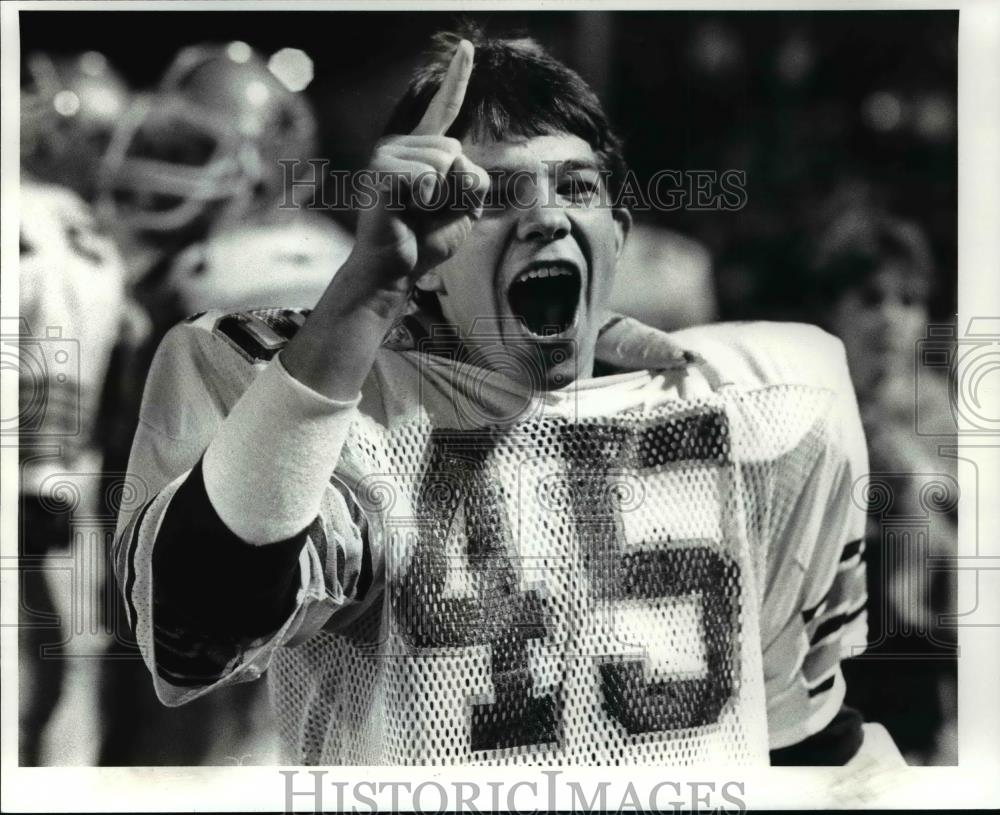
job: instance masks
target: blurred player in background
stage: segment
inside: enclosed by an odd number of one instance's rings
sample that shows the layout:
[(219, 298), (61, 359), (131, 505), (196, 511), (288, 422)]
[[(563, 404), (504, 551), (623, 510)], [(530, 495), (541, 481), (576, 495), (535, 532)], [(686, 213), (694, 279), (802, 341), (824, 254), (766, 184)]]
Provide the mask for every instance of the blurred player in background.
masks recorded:
[[(304, 210), (309, 195), (290, 196), (282, 160), (304, 160), (314, 157), (316, 123), (302, 91), (311, 78), (312, 63), (303, 52), (285, 48), (268, 60), (241, 41), (223, 45), (201, 44), (185, 48), (176, 57), (153, 92), (138, 98), (118, 126), (102, 165), (99, 206), (108, 223), (114, 223), (132, 271), (136, 294), (154, 319), (152, 338), (131, 361), (132, 375), (120, 377), (125, 389), (116, 396), (120, 416), (111, 460), (124, 469), (134, 433), (146, 370), (161, 336), (182, 318), (213, 308), (234, 309), (288, 303), (312, 307), (346, 257), (354, 240), (331, 219)], [(268, 712), (259, 688), (247, 686), (183, 712), (160, 707), (146, 682), (132, 642), (116, 646), (121, 660), (108, 661), (104, 675), (105, 727), (100, 764), (268, 763)]]
[[(177, 253), (199, 242), (210, 241), (225, 230), (255, 224), (309, 223), (314, 243), (350, 243), (350, 236), (330, 221), (287, 204), (308, 205), (307, 197), (286, 198), (288, 180), (281, 160), (304, 160), (315, 156), (315, 117), (300, 89), (308, 79), (294, 75), (283, 81), (273, 72), (274, 58), (269, 62), (242, 41), (222, 45), (196, 45), (181, 50), (153, 93), (140, 97), (125, 116), (115, 134), (103, 163), (99, 207), (121, 232), (121, 240), (143, 291), (151, 298), (169, 299), (174, 292), (165, 283)], [(240, 279), (251, 294), (260, 283), (253, 271), (241, 266), (224, 272)], [(265, 250), (276, 231), (269, 230), (256, 247)], [(237, 283), (220, 281), (219, 286), (231, 289)], [(311, 66), (299, 65), (296, 70), (311, 72)]]
[[(99, 608), (103, 587), (100, 548), (87, 549), (91, 539), (79, 521), (93, 524), (118, 512), (100, 477), (103, 464), (103, 396), (116, 345), (131, 332), (142, 330), (143, 319), (128, 302), (125, 267), (112, 239), (102, 229), (89, 203), (96, 188), (97, 167), (131, 95), (128, 86), (101, 53), (68, 54), (28, 53), (22, 69), (20, 149), (21, 162), (19, 258), (20, 317), (17, 328), (21, 401), (19, 419), (21, 460), (20, 763), (24, 765), (88, 762), (94, 693), (93, 662), (82, 657), (99, 653), (104, 644), (93, 642), (102, 622)], [(49, 729), (55, 715), (60, 726)]]
[[(133, 374), (121, 377), (127, 388), (115, 400), (121, 407), (121, 424), (113, 435), (119, 444), (110, 457), (123, 466), (127, 460), (145, 372), (161, 336), (180, 319), (217, 305), (263, 305), (286, 289), (305, 305), (314, 303), (351, 245), (351, 236), (333, 221), (296, 207), (280, 208), (286, 201), (286, 177), (280, 160), (306, 160), (314, 154), (315, 118), (301, 90), (311, 77), (311, 63), (301, 51), (299, 62), (284, 60), (286, 81), (276, 76), (270, 63), (243, 41), (222, 45), (194, 45), (180, 51), (153, 92), (139, 96), (118, 125), (101, 166), (98, 207), (106, 223), (113, 224), (132, 276), (134, 293), (154, 321), (150, 341), (128, 362)], [(305, 205), (309, 200), (301, 196), (294, 202)]]
[[(126, 297), (124, 267), (112, 241), (99, 231), (89, 206), (69, 189), (22, 178), (20, 195), (20, 425), (20, 519), (21, 539), (20, 670), (20, 762), (24, 767), (48, 763), (74, 763), (81, 758), (66, 741), (80, 736), (94, 705), (90, 660), (72, 658), (84, 643), (72, 639), (71, 632), (97, 632), (99, 620), (79, 617), (93, 613), (102, 588), (99, 550), (86, 556), (87, 535), (78, 538), (74, 520), (106, 516), (100, 476), (103, 456), (99, 439), (99, 408), (113, 349), (120, 332)], [(72, 691), (68, 714), (71, 725), (46, 741), (46, 729), (63, 694), (64, 685)]]
[(711, 256), (707, 248), (695, 239), (652, 223), (637, 221), (633, 226), (622, 257), (612, 293), (611, 308), (659, 329), (669, 331), (713, 322), (718, 316)]
[[(805, 298), (815, 320), (843, 340), (866, 432), (873, 474), (886, 474), (893, 489), (891, 513), (898, 517), (930, 517), (929, 556), (954, 557), (957, 543), (957, 488), (955, 459), (938, 454), (939, 438), (918, 435), (915, 416), (949, 412), (948, 381), (923, 370), (919, 388), (915, 379), (917, 342), (926, 336), (934, 260), (921, 228), (867, 203), (856, 201), (836, 208), (809, 247), (810, 274), (803, 281), (810, 291)], [(867, 560), (870, 596), (873, 600), (872, 640), (880, 641), (861, 662), (844, 664), (855, 703), (887, 726), (912, 764), (955, 763), (955, 662), (949, 655), (956, 633), (940, 624), (941, 615), (954, 613), (955, 596), (952, 576), (945, 572), (930, 572), (915, 540), (883, 541), (881, 520), (872, 514), (869, 519)], [(920, 487), (937, 474), (936, 484), (955, 487), (938, 502), (945, 512), (930, 512)], [(901, 656), (906, 658), (906, 683), (898, 682)]]
[(193, 245), (176, 255), (164, 283), (164, 290), (172, 293), (177, 309), (186, 316), (209, 309), (241, 310), (251, 303), (259, 307), (286, 300), (307, 307), (313, 306), (348, 254), (353, 240), (333, 222), (315, 215), (303, 214), (297, 217), (269, 223), (251, 222), (229, 226), (215, 233), (207, 240)]
[[(329, 259), (345, 256), (353, 239), (333, 221), (294, 206), (285, 208), (287, 187), (282, 161), (312, 158), (315, 147), (315, 118), (301, 90), (311, 77), (311, 61), (299, 51), (300, 60), (268, 61), (242, 41), (224, 45), (197, 45), (181, 49), (155, 90), (138, 98), (118, 125), (101, 166), (98, 205), (102, 217), (114, 227), (132, 276), (136, 296), (147, 308), (154, 322), (153, 338), (134, 366), (144, 373), (160, 336), (180, 319), (219, 304), (261, 305), (286, 289), (311, 306), (339, 264)], [(125, 461), (132, 432), (118, 432), (126, 447), (115, 458)], [(138, 396), (134, 389), (120, 397), (134, 407)], [(273, 73), (272, 65), (285, 66), (284, 81)], [(309, 204), (302, 195), (293, 203)]]

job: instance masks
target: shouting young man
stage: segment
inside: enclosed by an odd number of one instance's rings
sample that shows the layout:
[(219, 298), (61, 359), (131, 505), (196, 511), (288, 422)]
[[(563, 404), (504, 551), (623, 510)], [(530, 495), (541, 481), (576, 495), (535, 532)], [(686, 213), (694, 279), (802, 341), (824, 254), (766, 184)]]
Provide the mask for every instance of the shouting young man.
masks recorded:
[(281, 309), (195, 316), (167, 335), (150, 375), (130, 469), (149, 499), (120, 518), (116, 566), (131, 621), (163, 703), (179, 705), (223, 685), (269, 675), (288, 761), (307, 764), (585, 764), (739, 762), (844, 763), (865, 741), (859, 715), (845, 709), (840, 660), (865, 641), (862, 539), (866, 516), (850, 497), (868, 462), (841, 344), (811, 326), (753, 324), (699, 328), (669, 335), (607, 312), (606, 303), (631, 216), (614, 202), (624, 171), (621, 146), (588, 86), (530, 40), (464, 40), (445, 34), (399, 105), (371, 160), (377, 190), (359, 216), (356, 247), (312, 313)]

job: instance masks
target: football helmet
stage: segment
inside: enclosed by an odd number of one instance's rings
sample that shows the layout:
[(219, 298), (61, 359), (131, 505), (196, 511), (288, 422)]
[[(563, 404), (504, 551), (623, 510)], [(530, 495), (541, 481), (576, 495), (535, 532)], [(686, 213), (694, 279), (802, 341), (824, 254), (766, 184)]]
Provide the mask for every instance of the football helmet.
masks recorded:
[(308, 158), (314, 143), (315, 119), (303, 94), (290, 90), (271, 71), (262, 57), (245, 43), (235, 42), (225, 45), (198, 45), (183, 49), (166, 72), (155, 92), (138, 98), (119, 124), (102, 166), (100, 203), (103, 214), (121, 227), (149, 238), (200, 240), (215, 223), (245, 219), (279, 203), (285, 189), (284, 170), (278, 160)]
[(26, 58), (22, 76), (21, 99), (21, 158), (23, 168), (36, 178), (70, 187), (87, 199), (93, 198), (98, 167), (117, 123), (129, 105), (131, 94), (128, 86), (100, 52), (89, 51), (71, 56), (56, 56), (39, 52), (32, 53)]

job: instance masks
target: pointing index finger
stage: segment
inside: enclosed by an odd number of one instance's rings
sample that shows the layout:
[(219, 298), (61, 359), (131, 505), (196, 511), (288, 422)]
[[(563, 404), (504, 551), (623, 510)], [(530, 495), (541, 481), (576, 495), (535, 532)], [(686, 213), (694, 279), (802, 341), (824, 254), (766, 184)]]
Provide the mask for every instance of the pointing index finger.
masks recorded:
[(460, 112), (473, 66), (474, 46), (466, 39), (461, 40), (449, 65), (446, 75), (434, 96), (431, 100), (425, 113), (412, 134), (416, 135), (444, 135), (451, 126)]

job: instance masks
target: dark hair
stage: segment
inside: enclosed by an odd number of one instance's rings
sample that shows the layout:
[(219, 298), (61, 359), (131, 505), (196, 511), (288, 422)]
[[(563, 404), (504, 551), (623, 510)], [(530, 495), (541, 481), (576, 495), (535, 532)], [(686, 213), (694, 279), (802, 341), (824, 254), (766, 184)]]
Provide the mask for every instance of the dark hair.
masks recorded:
[(461, 111), (446, 135), (460, 139), (467, 136), (480, 140), (493, 139), (524, 138), (561, 133), (576, 135), (588, 143), (609, 175), (608, 183), (611, 200), (615, 200), (626, 173), (621, 141), (612, 131), (597, 96), (580, 76), (547, 53), (535, 40), (528, 38), (489, 38), (475, 28), (458, 32), (443, 32), (434, 36), (425, 64), (417, 69), (406, 91), (397, 104), (385, 129), (385, 135), (409, 133), (416, 127), (443, 79), (460, 39), (469, 39), (475, 47), (474, 65)]
[(921, 229), (915, 224), (883, 212), (862, 208), (842, 213), (829, 224), (812, 247), (809, 263), (810, 272), (803, 281), (811, 290), (813, 305), (819, 312), (828, 312), (832, 305), (849, 291), (864, 285), (888, 263), (897, 263), (905, 268), (908, 281), (916, 290), (927, 291), (933, 272), (933, 257), (928, 243)]

